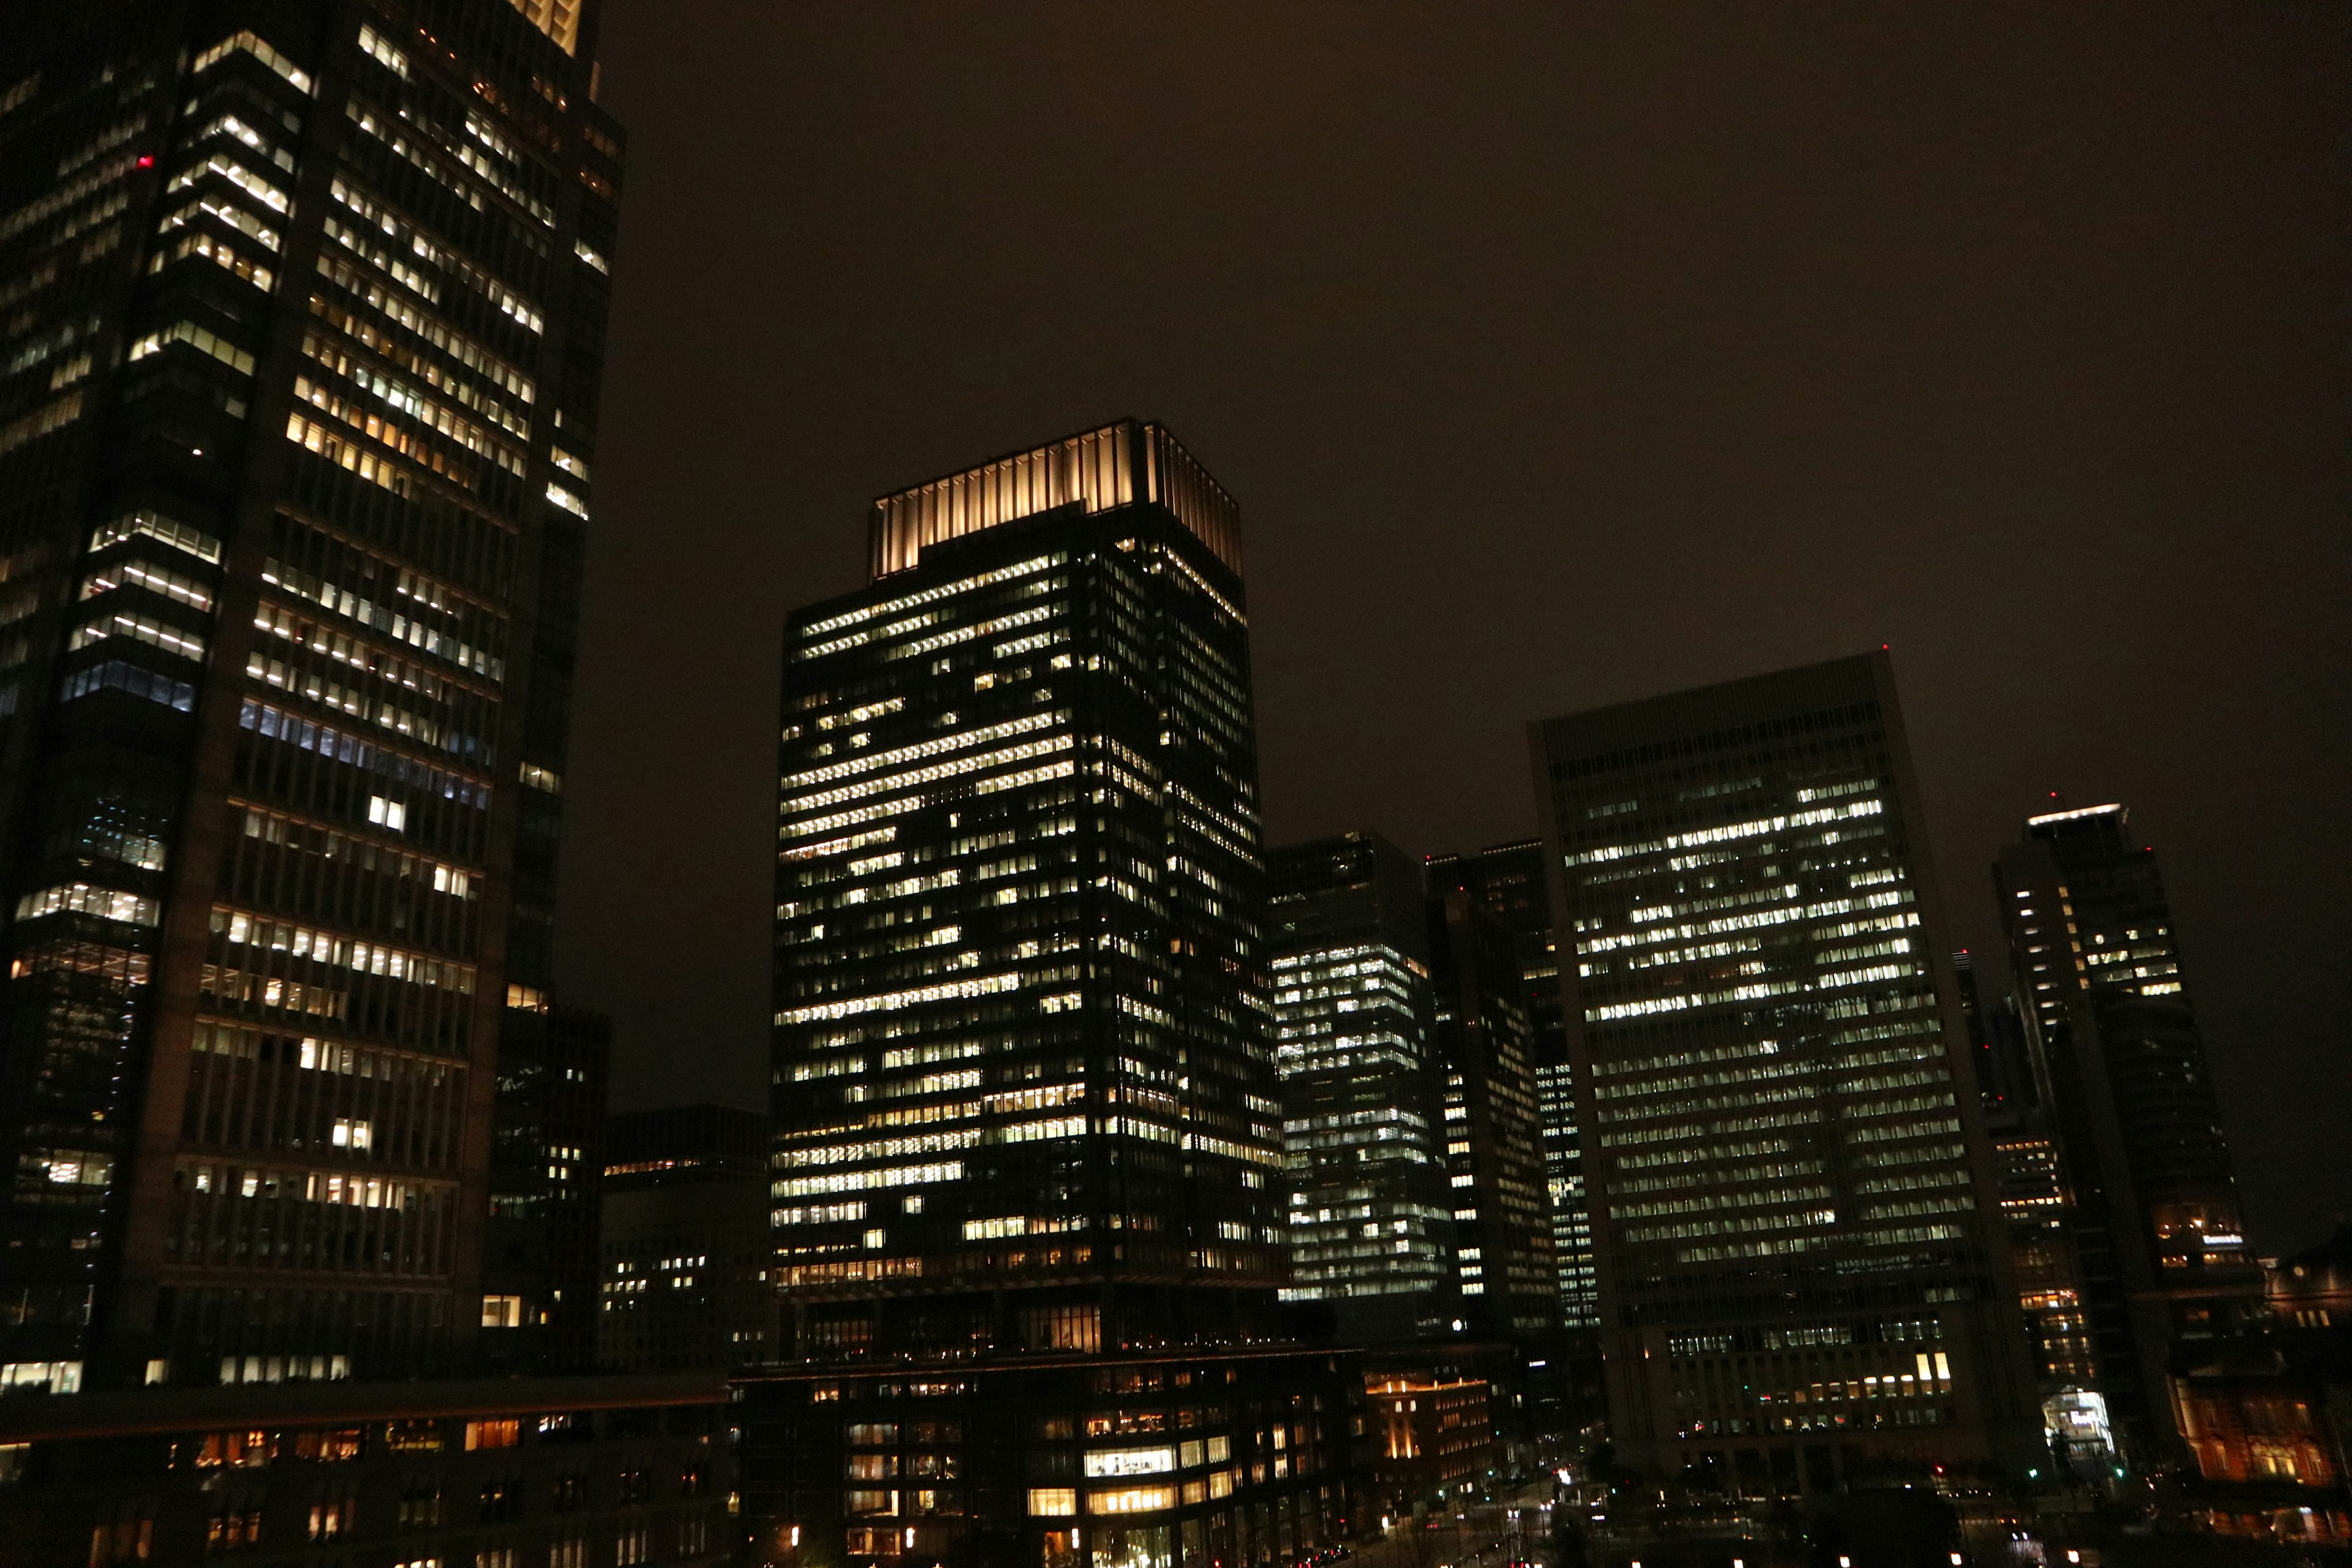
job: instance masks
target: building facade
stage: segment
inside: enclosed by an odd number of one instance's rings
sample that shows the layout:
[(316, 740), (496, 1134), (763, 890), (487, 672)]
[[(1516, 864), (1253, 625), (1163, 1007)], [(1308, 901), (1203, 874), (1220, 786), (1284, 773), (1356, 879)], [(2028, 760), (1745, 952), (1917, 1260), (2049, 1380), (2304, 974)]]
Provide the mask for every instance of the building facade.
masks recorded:
[(68, 1400), (0, 1400), (0, 1531), (12, 1562), (49, 1564), (176, 1563), (226, 1559), (334, 1568), (346, 1563), (490, 1565), (677, 1564), (702, 1568), (740, 1562), (742, 1542), (727, 1390), (718, 1378), (570, 1378), (125, 1391)]
[(1376, 833), (1358, 832), (1276, 849), (1268, 858), (1269, 917), (1286, 1150), (1285, 1174), (1292, 1278), (1283, 1298), (1329, 1303), (1343, 1339), (1392, 1340), (1444, 1331), (1461, 1304), (1454, 1253), (1454, 1223), (1444, 1144), (1426, 926), (1418, 866)]
[(596, 1336), (598, 1364), (638, 1372), (735, 1367), (765, 1362), (776, 1352), (777, 1308), (768, 1214), (766, 1169), (773, 1126), (767, 1115), (716, 1105), (698, 1105), (614, 1117), (605, 1133), (600, 1294)]
[(1247, 640), (1234, 504), (1162, 429), (1128, 421), (882, 499), (871, 524), (879, 575), (869, 588), (796, 612), (786, 635), (778, 887), (773, 1222), (794, 1342), (807, 1348), (971, 1346), (1086, 1349), (1242, 1333), (1283, 1279), (1279, 1113), (1273, 1061)]
[(479, 1363), (485, 1372), (580, 1373), (597, 1366), (599, 1247), (612, 1023), (604, 1015), (552, 1005), (509, 1010), (502, 1033), (493, 1117), (489, 1220), (485, 1238)]
[(1568, 1033), (1587, 1152), (1612, 1433), (1627, 1461), (1667, 1474), (1691, 1468), (1827, 1491), (1884, 1468), (1909, 1474), (1931, 1463), (2029, 1462), (2041, 1446), (1992, 1171), (1920, 806), (1887, 658), (1881, 652), (1555, 720), (1530, 728), (1535, 775), (1568, 965)]
[(1559, 1326), (1559, 1306), (1530, 1021), (1512, 933), (1464, 891), (1439, 892), (1427, 902), (1434, 973), (1436, 1036), (1447, 1176), (1455, 1222), (1455, 1265), (1465, 1327), (1472, 1332), (1524, 1343), (1537, 1342)]
[(2114, 804), (2035, 815), (1993, 869), (2026, 1024), (2051, 1080), (2051, 1127), (2066, 1175), (2098, 1388), (2134, 1463), (2182, 1462), (2188, 1454), (2165, 1391), (2178, 1358), (2209, 1359), (2214, 1347), (2263, 1320), (2263, 1275), (2245, 1237), (2231, 1156), (2154, 850), (2131, 840), (2126, 807)]
[(592, 101), (593, 11), (468, 0), (137, 5), (109, 3), (20, 6), (0, 114), (0, 550), (7, 584), (0, 611), (0, 847), (10, 971), (0, 1026), (0, 1138), (10, 1176), (0, 1203), (0, 1380), (57, 1388), (264, 1375), (416, 1375), (466, 1364), (476, 1330), (496, 1058), (509, 1002), (542, 998), (572, 656), (619, 176), (620, 131)]
[(1335, 1352), (1267, 1347), (1197, 1355), (988, 1355), (924, 1366), (782, 1369), (738, 1379), (746, 1509), (754, 1562), (780, 1565), (961, 1562), (1061, 1568), (1273, 1568), (1296, 1563), (1351, 1534), (1366, 1489), (1357, 1425), (1363, 1375), (1349, 1356)]
[(1551, 1217), (1553, 1260), (1558, 1278), (1561, 1324), (1570, 1331), (1589, 1331), (1597, 1325), (1591, 1224), (1584, 1195), (1583, 1163), (1567, 1046), (1558, 939), (1550, 911), (1550, 892), (1541, 842), (1529, 840), (1486, 847), (1471, 855), (1431, 856), (1425, 871), (1432, 891), (1462, 890), (1513, 934), (1529, 1022)]

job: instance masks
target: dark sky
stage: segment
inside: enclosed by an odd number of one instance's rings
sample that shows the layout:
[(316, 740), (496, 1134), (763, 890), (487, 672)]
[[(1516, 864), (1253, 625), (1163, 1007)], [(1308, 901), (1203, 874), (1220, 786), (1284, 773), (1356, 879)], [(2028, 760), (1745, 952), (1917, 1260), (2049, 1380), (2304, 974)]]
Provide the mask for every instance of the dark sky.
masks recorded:
[(617, 1014), (619, 1107), (764, 1095), (777, 655), (784, 612), (863, 581), (865, 503), (877, 493), (1129, 413), (1164, 419), (1243, 502), (1268, 832), (1278, 841), (1369, 823), (1412, 849), (1480, 846), (1533, 831), (1525, 720), (1892, 643), (1958, 935), (1981, 953), (1996, 945), (1988, 861), (2046, 794), (2124, 802), (2165, 863), (2260, 1247), (2308, 1246), (2352, 1203), (2352, 868), (2344, 830), (2352, 752), (2352, 530), (2347, 530), (2352, 11), (2341, 6), (1312, 5), (929, 5), (611, 0), (603, 96), (632, 132), (569, 795), (563, 969), (571, 1000)]

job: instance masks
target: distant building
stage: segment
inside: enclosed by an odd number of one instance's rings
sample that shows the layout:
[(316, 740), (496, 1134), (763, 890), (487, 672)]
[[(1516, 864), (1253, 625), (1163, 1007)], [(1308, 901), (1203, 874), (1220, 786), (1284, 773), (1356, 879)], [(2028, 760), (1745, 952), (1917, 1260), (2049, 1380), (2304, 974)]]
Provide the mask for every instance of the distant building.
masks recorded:
[(767, 1196), (767, 1166), (773, 1123), (763, 1114), (713, 1104), (616, 1115), (606, 1125), (596, 1358), (603, 1366), (642, 1372), (735, 1367), (766, 1361), (776, 1353), (777, 1307)]
[(1832, 1491), (1860, 1477), (1990, 1459), (2029, 1465), (2042, 1452), (1992, 1169), (1924, 823), (1887, 658), (1880, 652), (1557, 719), (1534, 726), (1535, 780), (1559, 894), (1553, 909), (1570, 982), (1567, 1022), (1588, 1164), (1612, 1436), (1625, 1462), (1668, 1475), (1689, 1469), (1776, 1490)]
[(1540, 841), (1531, 840), (1487, 847), (1468, 856), (1432, 856), (1425, 871), (1432, 891), (1463, 889), (1513, 933), (1530, 1026), (1551, 1217), (1553, 1260), (1559, 1281), (1562, 1326), (1581, 1331), (1597, 1326), (1591, 1224), (1584, 1191), (1583, 1158), (1567, 1047), (1558, 938), (1550, 912), (1550, 890)]
[(1989, 1141), (1993, 1148), (1997, 1188), (2032, 1364), (2041, 1394), (2045, 1434), (2061, 1463), (2087, 1477), (2105, 1477), (2116, 1458), (2111, 1415), (2100, 1385), (2098, 1361), (2089, 1310), (2083, 1248), (2094, 1239), (2084, 1230), (2055, 1118), (2039, 1035), (2013, 993), (1985, 1005), (1971, 955), (1963, 950), (1953, 959)]
[(590, 1371), (595, 1363), (602, 1143), (607, 1104), (612, 1025), (609, 1016), (558, 1006), (511, 1012), (503, 1033), (493, 1114), (489, 1218), (484, 1239), (480, 1358), (484, 1371), (555, 1373)]
[(913, 1364), (845, 1363), (749, 1373), (733, 1384), (754, 1563), (914, 1562), (1087, 1568), (1090, 1565), (1291, 1564), (1354, 1535), (1370, 1500), (1358, 1430), (1364, 1375), (1349, 1353), (1266, 1345), (1092, 1355), (985, 1354)]
[(1343, 1339), (1391, 1340), (1444, 1331), (1460, 1305), (1454, 1259), (1454, 1222), (1444, 1149), (1425, 917), (1419, 868), (1410, 858), (1374, 833), (1359, 832), (1276, 849), (1269, 857), (1269, 926), (1286, 1152), (1285, 1179), (1293, 1279), (1283, 1299), (1329, 1302)]
[(2100, 1391), (2132, 1460), (2144, 1465), (2187, 1458), (2167, 1405), (2168, 1377), (2180, 1357), (2210, 1362), (2218, 1345), (2263, 1320), (2263, 1275), (2244, 1235), (2242, 1210), (2199, 1023), (2185, 982), (2174, 925), (2153, 851), (2128, 837), (2126, 808), (2115, 804), (2036, 815), (1995, 866), (1996, 885), (2029, 1030), (2051, 1083), (2052, 1126), (2066, 1178)]
[(1371, 1467), (1376, 1492), (1382, 1509), (1410, 1514), (1415, 1502), (1431, 1500), (1436, 1493), (1484, 1477), (1498, 1451), (1488, 1384), (1482, 1380), (1438, 1381), (1373, 1373), (1366, 1377), (1364, 1394), (1371, 1441)]
[(2168, 1381), (2173, 1420), (2195, 1461), (2199, 1485), (2174, 1489), (2168, 1510), (2211, 1533), (2302, 1545), (2352, 1543), (2352, 1226), (2342, 1226), (2316, 1248), (2264, 1265), (2271, 1317), (2266, 1329), (2190, 1346)]
[(53, 1399), (0, 1398), (0, 1537), (10, 1563), (94, 1565), (238, 1561), (329, 1568), (354, 1563), (477, 1568), (660, 1563), (703, 1568), (739, 1562), (743, 1533), (729, 1502), (739, 1489), (724, 1383), (710, 1377), (601, 1377), (309, 1383), (204, 1390), (149, 1389)]
[(1509, 932), (1465, 891), (1441, 891), (1427, 901), (1436, 994), (1436, 1030), (1448, 1178), (1454, 1206), (1456, 1267), (1465, 1321), (1473, 1332), (1526, 1342), (1559, 1327), (1559, 1303), (1530, 1027), (1516, 950)]

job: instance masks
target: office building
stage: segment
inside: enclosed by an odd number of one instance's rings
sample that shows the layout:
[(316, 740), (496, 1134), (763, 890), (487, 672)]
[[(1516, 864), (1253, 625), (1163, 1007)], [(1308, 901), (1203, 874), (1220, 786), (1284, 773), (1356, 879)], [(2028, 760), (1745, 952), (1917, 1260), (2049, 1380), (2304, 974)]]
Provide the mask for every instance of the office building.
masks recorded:
[(1204, 1563), (1243, 1550), (1297, 1554), (1344, 1530), (1350, 1497), (1336, 1423), (1355, 1368), (1332, 1353), (1285, 1347), (1277, 1290), (1286, 1279), (1280, 1126), (1238, 517), (1232, 499), (1160, 426), (1126, 420), (882, 498), (873, 509), (870, 586), (794, 614), (785, 635), (771, 1211), (783, 1297), (782, 1358), (814, 1368), (747, 1387), (776, 1420), (759, 1451), (802, 1460), (755, 1460), (754, 1536), (867, 1560), (911, 1552), (999, 1562)]
[(1886, 656), (1881, 652), (1570, 716), (1531, 726), (1531, 750), (1569, 978), (1568, 1032), (1586, 1146), (1612, 1434), (1625, 1460), (1655, 1472), (1700, 1471), (1748, 1490), (1832, 1490), (1874, 1474), (1994, 1458), (2024, 1465), (2042, 1451), (1992, 1174), (1921, 807)]
[(1427, 903), (1435, 992), (1435, 1026), (1446, 1169), (1455, 1226), (1455, 1264), (1465, 1326), (1473, 1332), (1528, 1344), (1559, 1326), (1559, 1309), (1530, 1024), (1516, 949), (1509, 931), (1459, 889), (1439, 893)]
[(1433, 856), (1425, 872), (1433, 891), (1461, 889), (1513, 934), (1530, 1028), (1562, 1327), (1587, 1331), (1597, 1325), (1591, 1226), (1585, 1198), (1581, 1151), (1567, 1045), (1557, 936), (1550, 913), (1550, 890), (1540, 841), (1529, 840), (1492, 847), (1469, 855)]
[(93, 1392), (77, 1399), (0, 1399), (0, 1532), (9, 1562), (47, 1564), (186, 1563), (222, 1559), (325, 1568), (356, 1563), (486, 1568), (656, 1563), (703, 1568), (739, 1562), (743, 1532), (729, 1504), (738, 1489), (726, 1387), (718, 1376), (436, 1380)]
[(772, 1369), (738, 1377), (733, 1385), (751, 1562), (772, 1564), (931, 1563), (1037, 1565), (1041, 1568), (1267, 1568), (1306, 1561), (1353, 1535), (1370, 1500), (1360, 1419), (1365, 1376), (1351, 1355), (1326, 1349), (1253, 1347), (1077, 1355), (995, 1352), (887, 1367), (849, 1360), (826, 1367)]
[(1964, 1026), (1995, 1169), (1995, 1182), (2025, 1330), (2028, 1353), (2040, 1394), (2045, 1435), (2057, 1462), (2089, 1479), (2107, 1479), (2116, 1458), (2111, 1421), (2100, 1383), (2084, 1279), (2084, 1248), (2097, 1244), (2083, 1226), (2053, 1112), (2046, 1063), (2040, 1055), (2039, 1037), (2014, 992), (1986, 1004), (1972, 953), (1963, 950), (1952, 955)]
[(765, 1361), (774, 1354), (777, 1311), (768, 1219), (766, 1167), (773, 1124), (764, 1114), (716, 1105), (696, 1105), (614, 1117), (605, 1130), (601, 1278), (596, 1339), (599, 1364), (637, 1372), (734, 1367)]
[(484, 1247), (479, 1365), (484, 1372), (555, 1373), (590, 1372), (597, 1363), (600, 1213), (612, 1029), (609, 1016), (558, 1005), (509, 1009), (501, 1039), (492, 1129), (489, 1215)]
[(1409, 857), (1375, 833), (1357, 832), (1276, 849), (1268, 858), (1268, 905), (1286, 1152), (1285, 1174), (1292, 1277), (1284, 1299), (1330, 1303), (1342, 1339), (1397, 1340), (1445, 1331), (1459, 1305), (1453, 1244), (1454, 1226), (1443, 1139), (1428, 949), (1420, 869)]
[(16, 7), (0, 113), (0, 840), (10, 980), (0, 1022), (0, 1142), (12, 1179), (0, 1207), (0, 1381), (53, 1387), (215, 1381), (237, 1367), (405, 1377), (467, 1365), (477, 1326), (495, 1061), (508, 1002), (543, 999), (578, 583), (596, 452), (598, 381), (618, 184), (619, 129), (592, 103), (593, 10), (468, 0), (143, 5), (100, 0)]
[(2186, 1457), (2165, 1390), (2179, 1356), (2200, 1356), (2263, 1318), (2261, 1269), (2246, 1242), (2229, 1150), (2155, 852), (2130, 837), (2126, 808), (2114, 804), (2035, 815), (1993, 870), (2027, 1026), (2050, 1076), (2053, 1131), (2068, 1180), (2098, 1388), (2133, 1462), (2155, 1465)]
[(1088, 1349), (1233, 1332), (1281, 1283), (1280, 1135), (1272, 1051), (1247, 644), (1234, 504), (1161, 427), (1128, 421), (882, 498), (873, 510), (873, 585), (795, 613), (787, 630), (779, 842), (773, 1192), (782, 1282), (803, 1345), (929, 1342)]

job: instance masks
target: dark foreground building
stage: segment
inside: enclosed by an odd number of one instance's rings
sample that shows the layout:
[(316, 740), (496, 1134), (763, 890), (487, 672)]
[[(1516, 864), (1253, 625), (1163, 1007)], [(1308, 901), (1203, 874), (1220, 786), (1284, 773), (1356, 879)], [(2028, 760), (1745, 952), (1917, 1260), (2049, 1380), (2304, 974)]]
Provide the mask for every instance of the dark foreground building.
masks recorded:
[(715, 1376), (355, 1383), (210, 1390), (152, 1390), (0, 1403), (0, 1557), (37, 1564), (187, 1563), (222, 1558), (275, 1564), (429, 1564), (436, 1568), (599, 1568), (639, 1563), (714, 1565), (740, 1560), (730, 1407)]
[(695, 1105), (613, 1117), (605, 1132), (597, 1356), (602, 1366), (645, 1372), (736, 1366), (767, 1361), (776, 1353), (777, 1302), (767, 1198), (767, 1166), (773, 1129), (769, 1116), (721, 1105)]
[(1445, 1333), (1463, 1303), (1455, 1275), (1454, 1208), (1445, 1158), (1427, 930), (1418, 866), (1376, 833), (1356, 832), (1276, 849), (1269, 858), (1270, 908), (1292, 1279), (1284, 1299), (1327, 1303), (1344, 1339), (1385, 1341)]
[(1591, 1222), (1584, 1194), (1583, 1160), (1568, 1049), (1559, 966), (1560, 940), (1550, 913), (1551, 890), (1541, 841), (1524, 841), (1486, 847), (1473, 854), (1432, 856), (1425, 875), (1433, 894), (1459, 890), (1512, 934), (1530, 1032), (1551, 1223), (1552, 1258), (1558, 1279), (1561, 1325), (1569, 1331), (1589, 1331), (1596, 1325)]
[(478, 1321), (495, 1071), (504, 1018), (544, 1005), (580, 563), (586, 541), (620, 132), (592, 102), (593, 9), (469, 0), (143, 4), (80, 0), (12, 7), (0, 117), (0, 905), (9, 963), (0, 1038), (0, 1382), (52, 1387), (442, 1373), (468, 1365)]
[(1920, 805), (1886, 656), (1881, 652), (1555, 720), (1532, 727), (1536, 784), (1557, 883), (1570, 1047), (1587, 1156), (1612, 1435), (1626, 1460), (1658, 1472), (1695, 1471), (1748, 1489), (1832, 1489), (1881, 1471), (2000, 1459), (2022, 1468), (2042, 1450), (1992, 1172)]
[(2143, 1466), (2184, 1462), (2190, 1451), (2167, 1394), (2170, 1373), (2188, 1363), (2209, 1364), (2222, 1344), (2265, 1321), (2263, 1273), (2246, 1239), (2230, 1152), (2155, 850), (2131, 838), (2126, 807), (2108, 804), (2035, 815), (1993, 869), (2026, 1024), (2050, 1081), (2055, 1149), (2070, 1189), (2066, 1217), (2079, 1262), (2096, 1382), (2130, 1460)]
[(772, 1211), (784, 1302), (781, 1373), (746, 1387), (780, 1422), (750, 1464), (761, 1550), (858, 1563), (969, 1549), (971, 1562), (1161, 1565), (1288, 1560), (1340, 1531), (1350, 1506), (1339, 1460), (1361, 1375), (1342, 1358), (1287, 1343), (1276, 1291), (1286, 1281), (1279, 1123), (1246, 622), (1236, 506), (1164, 428), (1129, 420), (1014, 455), (877, 500), (869, 587), (795, 613), (786, 632), (780, 804)]
[(1353, 1532), (1366, 1493), (1358, 1422), (1364, 1376), (1353, 1356), (1329, 1351), (1271, 1348), (1138, 1355), (995, 1355), (892, 1365), (846, 1365), (749, 1375), (736, 1384), (753, 1562), (819, 1567), (895, 1561), (1051, 1568), (1178, 1568), (1290, 1564)]

